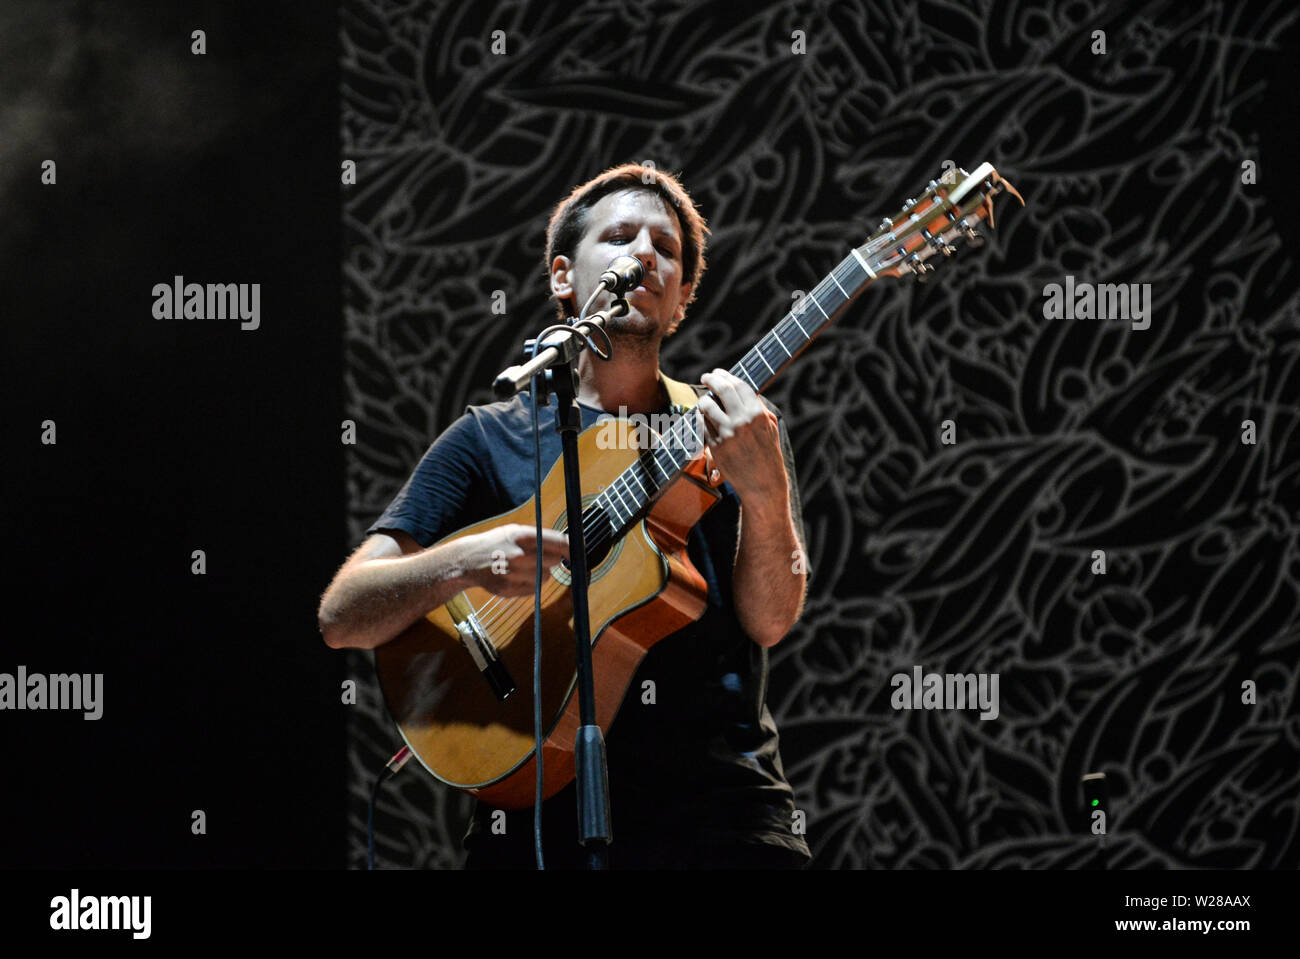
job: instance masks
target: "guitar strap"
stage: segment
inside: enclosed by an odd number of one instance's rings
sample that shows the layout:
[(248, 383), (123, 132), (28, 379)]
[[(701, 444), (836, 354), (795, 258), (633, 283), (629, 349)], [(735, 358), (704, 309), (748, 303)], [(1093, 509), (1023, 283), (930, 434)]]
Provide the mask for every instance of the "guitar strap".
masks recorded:
[(698, 395), (694, 387), (686, 383), (669, 378), (661, 372), (660, 378), (666, 390), (673, 413), (679, 413), (692, 408), (697, 404)]
[[(698, 460), (683, 473), (684, 478), (709, 491), (716, 499), (722, 495), (715, 490), (723, 481), (721, 475), (714, 467), (711, 450), (706, 449), (703, 459)], [(671, 413), (680, 415), (696, 406), (700, 395), (696, 388), (686, 383), (669, 378), (661, 372), (660, 378), (668, 394)]]

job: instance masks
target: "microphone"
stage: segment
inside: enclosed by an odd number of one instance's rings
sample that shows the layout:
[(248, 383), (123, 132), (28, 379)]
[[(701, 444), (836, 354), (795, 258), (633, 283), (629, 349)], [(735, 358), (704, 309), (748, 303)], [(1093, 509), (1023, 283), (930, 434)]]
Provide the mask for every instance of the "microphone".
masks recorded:
[(610, 291), (616, 296), (620, 296), (628, 290), (636, 287), (641, 283), (644, 277), (644, 268), (642, 263), (638, 258), (629, 256), (618, 256), (611, 261), (608, 268), (599, 278), (599, 285)]

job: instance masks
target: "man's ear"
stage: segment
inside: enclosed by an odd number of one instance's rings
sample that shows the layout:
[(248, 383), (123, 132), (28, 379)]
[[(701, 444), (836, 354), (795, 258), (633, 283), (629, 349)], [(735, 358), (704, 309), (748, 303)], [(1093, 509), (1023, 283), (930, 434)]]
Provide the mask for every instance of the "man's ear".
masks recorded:
[(686, 283), (682, 285), (681, 297), (674, 315), (674, 323), (678, 324), (683, 321), (687, 303), (690, 299), (693, 283)]
[(570, 273), (572, 264), (568, 256), (558, 255), (552, 261), (550, 273), (550, 285), (553, 295), (559, 299), (574, 298), (574, 293)]

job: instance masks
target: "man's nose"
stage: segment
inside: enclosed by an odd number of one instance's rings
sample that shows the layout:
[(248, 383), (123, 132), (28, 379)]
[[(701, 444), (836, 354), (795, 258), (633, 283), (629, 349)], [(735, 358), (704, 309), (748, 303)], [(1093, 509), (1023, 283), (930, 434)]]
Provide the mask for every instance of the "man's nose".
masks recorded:
[(656, 253), (652, 239), (647, 231), (643, 230), (637, 236), (631, 254), (640, 260), (648, 273), (656, 268), (657, 264)]

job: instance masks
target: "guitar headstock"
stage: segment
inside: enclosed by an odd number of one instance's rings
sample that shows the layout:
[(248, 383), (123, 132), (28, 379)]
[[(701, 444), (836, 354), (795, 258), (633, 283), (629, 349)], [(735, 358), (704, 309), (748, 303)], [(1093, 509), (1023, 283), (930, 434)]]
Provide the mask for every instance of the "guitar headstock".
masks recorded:
[(952, 256), (963, 241), (975, 247), (984, 241), (977, 227), (985, 220), (990, 228), (994, 225), (993, 198), (1003, 192), (1011, 193), (1023, 206), (1024, 200), (1011, 184), (1003, 179), (989, 163), (983, 163), (970, 174), (959, 168), (945, 172), (939, 180), (932, 180), (920, 197), (908, 200), (898, 215), (883, 220), (875, 234), (857, 250), (858, 255), (874, 274), (897, 276), (914, 275), (922, 282), (935, 267), (928, 260), (935, 255)]

